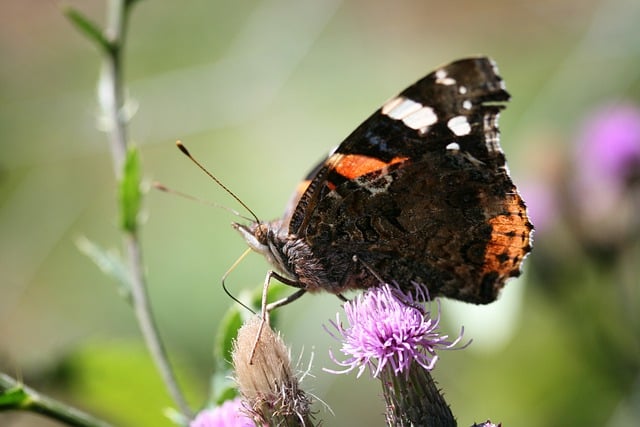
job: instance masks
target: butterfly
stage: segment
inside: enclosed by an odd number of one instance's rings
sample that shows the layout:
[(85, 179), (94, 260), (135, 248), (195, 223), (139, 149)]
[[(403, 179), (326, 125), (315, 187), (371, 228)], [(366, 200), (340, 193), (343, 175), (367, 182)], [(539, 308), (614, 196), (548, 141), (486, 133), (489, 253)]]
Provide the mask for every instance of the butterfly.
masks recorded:
[(345, 291), (376, 286), (384, 281), (408, 288), (416, 283), (426, 286), (431, 297), (442, 296), (477, 304), (485, 304), (494, 301), (507, 280), (520, 274), (522, 262), (531, 249), (533, 226), (528, 217), (526, 206), (510, 177), (505, 157), (499, 143), (498, 115), (510, 97), (493, 61), (485, 56), (458, 60), (437, 69), (386, 102), (357, 128), (299, 184), (282, 217), (271, 222), (233, 223), (252, 250), (265, 256), (274, 269), (267, 274), (265, 285), (273, 278), (299, 289), (293, 295), (269, 305), (269, 309), (291, 302), (307, 292), (326, 291), (340, 296)]

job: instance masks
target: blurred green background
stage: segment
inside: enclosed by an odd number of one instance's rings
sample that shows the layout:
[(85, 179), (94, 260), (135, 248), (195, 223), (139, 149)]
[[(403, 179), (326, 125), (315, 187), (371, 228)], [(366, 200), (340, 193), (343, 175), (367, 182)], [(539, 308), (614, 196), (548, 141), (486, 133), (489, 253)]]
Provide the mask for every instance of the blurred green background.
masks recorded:
[[(177, 138), (264, 219), (280, 216), (291, 191), (307, 170), (389, 97), (442, 63), (473, 54), (487, 54), (496, 60), (513, 98), (501, 119), (502, 141), (514, 179), (528, 202), (537, 231), (534, 251), (525, 264), (524, 277), (509, 283), (499, 302), (483, 308), (448, 302), (443, 306), (446, 330), (453, 334), (464, 324), (465, 336), (475, 341), (467, 350), (443, 354), (434, 375), (462, 426), (489, 419), (507, 426), (631, 426), (640, 422), (640, 281), (638, 224), (615, 208), (590, 223), (575, 198), (586, 200), (587, 211), (601, 202), (588, 191), (576, 197), (573, 181), (581, 166), (575, 160), (584, 123), (603, 105), (640, 102), (640, 2), (633, 0), (449, 1), (281, 0), (218, 2), (199, 0), (176, 2), (141, 0), (132, 16), (126, 56), (126, 75), (132, 110), (131, 139), (140, 147), (146, 183), (157, 180), (169, 186), (236, 209), (236, 203), (183, 158), (173, 144)], [(107, 248), (119, 248), (113, 174), (105, 135), (100, 132), (95, 88), (100, 64), (96, 49), (62, 17), (59, 1), (9, 0), (0, 5), (0, 233), (0, 369), (50, 394), (98, 414), (118, 425), (170, 425), (160, 411), (171, 404), (142, 345), (130, 307), (116, 293), (115, 286), (76, 248), (75, 241), (82, 235)], [(153, 306), (164, 338), (194, 408), (205, 404), (212, 366), (212, 345), (219, 319), (231, 303), (220, 288), (220, 277), (246, 247), (229, 225), (235, 218), (229, 213), (152, 190), (145, 197), (144, 252)], [(281, 310), (282, 331), (294, 354), (306, 361), (314, 353), (312, 373), (302, 384), (331, 407), (335, 416), (318, 404), (319, 415), (327, 426), (383, 425), (383, 405), (377, 380), (325, 374), (321, 367), (333, 367), (326, 350), (338, 346), (322, 329), (340, 307), (335, 296), (308, 296)], [(234, 293), (260, 285), (268, 265), (257, 255), (251, 255), (230, 275), (229, 285)], [(0, 414), (0, 426), (48, 426), (56, 424), (30, 414)], [(103, 24), (105, 2), (67, 2)], [(637, 213), (637, 183), (627, 182), (618, 205)], [(617, 233), (594, 233), (612, 226)]]

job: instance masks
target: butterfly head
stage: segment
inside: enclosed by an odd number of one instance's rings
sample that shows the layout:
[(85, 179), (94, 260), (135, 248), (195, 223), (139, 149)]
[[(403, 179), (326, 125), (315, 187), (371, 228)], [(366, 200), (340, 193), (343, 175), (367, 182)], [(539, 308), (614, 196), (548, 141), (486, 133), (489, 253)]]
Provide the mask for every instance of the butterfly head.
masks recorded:
[(280, 219), (265, 223), (261, 222), (253, 222), (249, 225), (236, 223), (232, 223), (232, 227), (239, 232), (250, 248), (256, 252), (264, 256), (268, 262), (281, 272), (288, 272), (286, 257), (283, 253), (283, 248), (286, 238), (280, 235), (281, 223)]
[(269, 232), (269, 225), (265, 223), (254, 222), (247, 226), (247, 225), (236, 223), (232, 223), (232, 227), (240, 233), (251, 249), (259, 253), (266, 255), (269, 247), (268, 245), (267, 236)]

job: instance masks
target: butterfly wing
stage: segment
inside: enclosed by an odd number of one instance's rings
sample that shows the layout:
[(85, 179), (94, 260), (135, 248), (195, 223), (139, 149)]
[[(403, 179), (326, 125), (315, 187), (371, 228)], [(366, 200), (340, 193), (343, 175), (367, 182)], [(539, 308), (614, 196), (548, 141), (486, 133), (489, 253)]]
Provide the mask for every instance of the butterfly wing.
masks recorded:
[[(509, 97), (492, 61), (486, 57), (459, 60), (436, 70), (388, 101), (352, 133), (323, 164), (315, 168), (291, 215), (288, 232), (305, 240), (318, 260), (326, 267), (334, 293), (351, 288), (365, 288), (376, 284), (377, 279), (363, 268), (365, 264), (387, 281), (396, 281), (402, 286), (411, 286), (411, 281), (426, 284), (432, 296), (441, 295), (476, 303), (493, 302), (507, 278), (519, 275), (522, 260), (530, 250), (532, 226), (528, 219), (525, 206), (509, 176), (504, 155), (499, 145), (497, 121), (499, 112)], [(363, 262), (353, 263), (354, 254)]]

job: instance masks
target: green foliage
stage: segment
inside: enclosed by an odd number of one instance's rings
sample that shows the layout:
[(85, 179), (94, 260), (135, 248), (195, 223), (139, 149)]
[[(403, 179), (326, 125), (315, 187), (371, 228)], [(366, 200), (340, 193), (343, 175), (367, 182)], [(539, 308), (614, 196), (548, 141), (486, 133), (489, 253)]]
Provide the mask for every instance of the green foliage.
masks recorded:
[(18, 387), (11, 388), (0, 392), (0, 411), (21, 408), (25, 406), (29, 396), (23, 388), (18, 386)]
[(234, 304), (226, 313), (219, 325), (215, 340), (213, 353), (214, 357), (214, 373), (211, 382), (211, 393), (210, 400), (217, 405), (222, 403), (227, 400), (234, 398), (237, 394), (235, 384), (231, 379), (232, 372), (231, 359), (231, 353), (233, 348), (233, 344), (238, 330), (242, 324), (242, 315), (239, 308)]
[[(115, 425), (157, 426), (168, 424), (163, 408), (167, 408), (173, 405), (159, 376), (144, 346), (139, 342), (113, 341), (98, 341), (84, 346), (72, 355), (68, 361), (71, 374), (69, 381), (71, 391), (78, 396), (83, 396), (83, 404), (94, 413), (109, 413)], [(199, 397), (203, 391), (196, 386), (196, 379), (190, 375), (176, 363), (178, 377), (187, 392), (191, 392), (192, 401), (197, 401), (196, 393)]]
[(103, 33), (99, 28), (98, 25), (82, 14), (82, 13), (71, 7), (63, 9), (64, 14), (75, 27), (79, 31), (98, 46), (104, 53), (112, 50), (112, 45), (105, 37)]
[(135, 147), (130, 147), (127, 152), (126, 160), (123, 167), (122, 176), (119, 187), (120, 227), (125, 231), (132, 234), (136, 234), (138, 223), (138, 214), (140, 209), (142, 197), (142, 192), (140, 187), (141, 175), (141, 169), (138, 151)]
[(128, 270), (119, 255), (113, 251), (106, 250), (85, 237), (81, 237), (76, 240), (76, 244), (80, 251), (92, 260), (99, 268), (105, 274), (115, 279), (118, 286), (118, 293), (131, 304), (131, 281)]
[(229, 309), (221, 321), (217, 333), (214, 348), (214, 361), (216, 371), (221, 370), (227, 370), (230, 368), (231, 354), (233, 346), (233, 342), (237, 334), (237, 330), (241, 327), (243, 321), (242, 316), (238, 308), (235, 305)]

